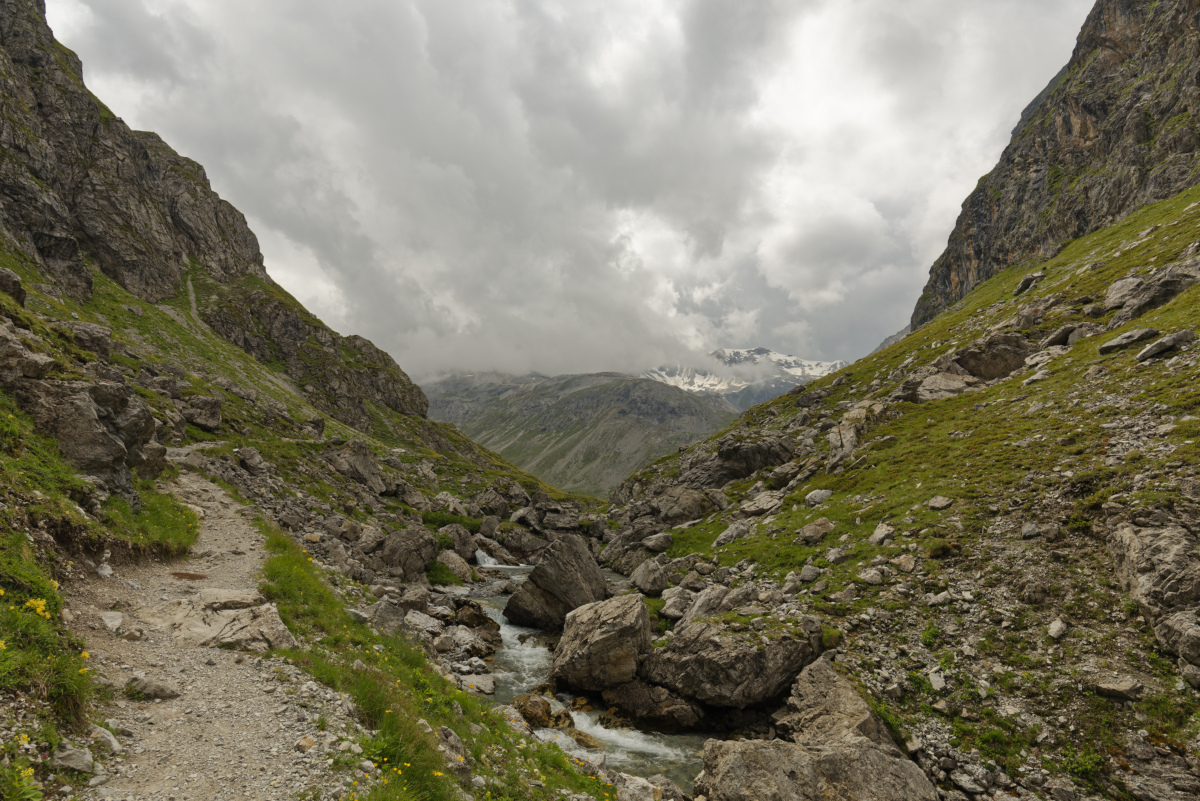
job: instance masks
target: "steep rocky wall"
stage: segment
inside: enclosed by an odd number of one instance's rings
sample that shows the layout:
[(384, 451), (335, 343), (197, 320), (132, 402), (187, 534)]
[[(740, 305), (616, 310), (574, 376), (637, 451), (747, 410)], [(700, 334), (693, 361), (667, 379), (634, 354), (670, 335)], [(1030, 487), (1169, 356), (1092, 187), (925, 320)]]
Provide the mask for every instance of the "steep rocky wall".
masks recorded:
[(202, 165), (177, 154), (155, 133), (133, 131), (86, 89), (79, 57), (56, 41), (45, 19), (43, 0), (0, 0), (0, 234), (40, 264), (66, 294), (83, 301), (91, 295), (93, 268), (97, 268), (144, 301), (159, 302), (178, 293), (184, 273), (201, 271), (228, 290), (219, 294), (223, 306), (209, 305), (201, 315), (218, 333), (264, 363), (282, 363), (290, 378), (306, 386), (315, 407), (363, 431), (373, 426), (369, 405), (424, 417), (429, 402), (389, 356), (361, 337), (341, 337), (307, 312), (268, 278), (259, 245), (241, 213), (212, 190)]
[(947, 248), (931, 268), (930, 278), (912, 316), (913, 329), (921, 326), (994, 274), (1025, 258), (1047, 258), (1065, 242), (1110, 224), (1146, 204), (1167, 198), (1197, 183), (1200, 101), (1200, 3), (1196, 0), (1099, 0), (1084, 24), (1065, 75), (1015, 134), (994, 170), (983, 179), (965, 202)]

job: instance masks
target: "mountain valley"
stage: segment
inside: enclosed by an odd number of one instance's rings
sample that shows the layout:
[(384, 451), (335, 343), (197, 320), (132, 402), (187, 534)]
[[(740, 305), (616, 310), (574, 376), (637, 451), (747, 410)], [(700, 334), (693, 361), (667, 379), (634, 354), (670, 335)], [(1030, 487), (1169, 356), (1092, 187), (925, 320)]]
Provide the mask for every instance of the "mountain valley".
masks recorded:
[(0, 798), (132, 799), (260, 798), (488, 801), (1007, 801), (1011, 799), (1183, 801), (1200, 797), (1200, 185), (1195, 170), (1200, 34), (1194, 0), (1097, 0), (1068, 65), (1025, 114), (1000, 162), (971, 195), (913, 313), (913, 327), (852, 364), (809, 362), (762, 349), (715, 351), (713, 367), (560, 376), (452, 375), (419, 388), (390, 355), (362, 337), (337, 334), (275, 282), (243, 215), (214, 192), (203, 168), (151, 133), (133, 131), (86, 88), (82, 63), (49, 29), (42, 0), (0, 2), (0, 629)]

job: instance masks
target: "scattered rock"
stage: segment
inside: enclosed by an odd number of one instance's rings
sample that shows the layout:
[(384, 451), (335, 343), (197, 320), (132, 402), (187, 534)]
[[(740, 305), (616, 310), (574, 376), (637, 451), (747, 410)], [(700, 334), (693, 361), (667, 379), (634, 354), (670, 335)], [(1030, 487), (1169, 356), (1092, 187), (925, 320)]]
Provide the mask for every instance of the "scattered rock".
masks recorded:
[(1195, 340), (1195, 332), (1191, 329), (1183, 329), (1160, 339), (1149, 345), (1137, 354), (1136, 358), (1140, 363), (1172, 350), (1182, 345), (1187, 344)]
[(926, 506), (930, 509), (936, 511), (942, 511), (951, 507), (955, 503), (952, 499), (942, 496), (936, 496), (926, 501)]
[(1149, 328), (1142, 328), (1129, 331), (1099, 346), (1099, 351), (1100, 355), (1105, 355), (1130, 346), (1137, 343), (1153, 338), (1159, 334), (1157, 330)]

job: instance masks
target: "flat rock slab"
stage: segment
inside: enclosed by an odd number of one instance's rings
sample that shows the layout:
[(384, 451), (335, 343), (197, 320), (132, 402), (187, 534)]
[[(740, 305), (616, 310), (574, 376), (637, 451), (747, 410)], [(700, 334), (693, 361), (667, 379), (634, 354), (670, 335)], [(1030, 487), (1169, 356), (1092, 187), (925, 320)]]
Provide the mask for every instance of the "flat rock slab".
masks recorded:
[(252, 598), (262, 602), (262, 597), (255, 592), (238, 593), (225, 590), (208, 590), (188, 598), (171, 602), (152, 611), (147, 617), (149, 622), (174, 632), (177, 644), (214, 647), (231, 647), (262, 652), (271, 649), (296, 647), (295, 640), (282, 621), (274, 604), (246, 606)]

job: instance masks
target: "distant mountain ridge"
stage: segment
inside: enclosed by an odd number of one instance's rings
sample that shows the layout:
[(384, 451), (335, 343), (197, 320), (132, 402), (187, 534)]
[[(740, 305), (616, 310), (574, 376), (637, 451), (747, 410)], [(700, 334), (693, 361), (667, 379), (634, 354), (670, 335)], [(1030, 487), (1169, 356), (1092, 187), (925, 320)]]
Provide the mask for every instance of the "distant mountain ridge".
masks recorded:
[(642, 377), (680, 388), (694, 394), (721, 396), (740, 411), (779, 396), (798, 385), (821, 378), (846, 366), (846, 362), (806, 360), (760, 347), (751, 349), (719, 349), (708, 354), (712, 360), (711, 366), (700, 367), (680, 365), (667, 366), (644, 372)]
[(474, 440), (484, 444), (555, 486), (603, 497), (628, 474), (663, 455), (708, 436), (732, 422), (738, 411), (719, 395), (699, 396), (659, 382), (618, 373), (599, 373), (551, 377), (535, 374), (520, 376), (489, 372), (450, 376), (424, 385), (431, 402), (430, 415), (433, 420), (456, 424)]

